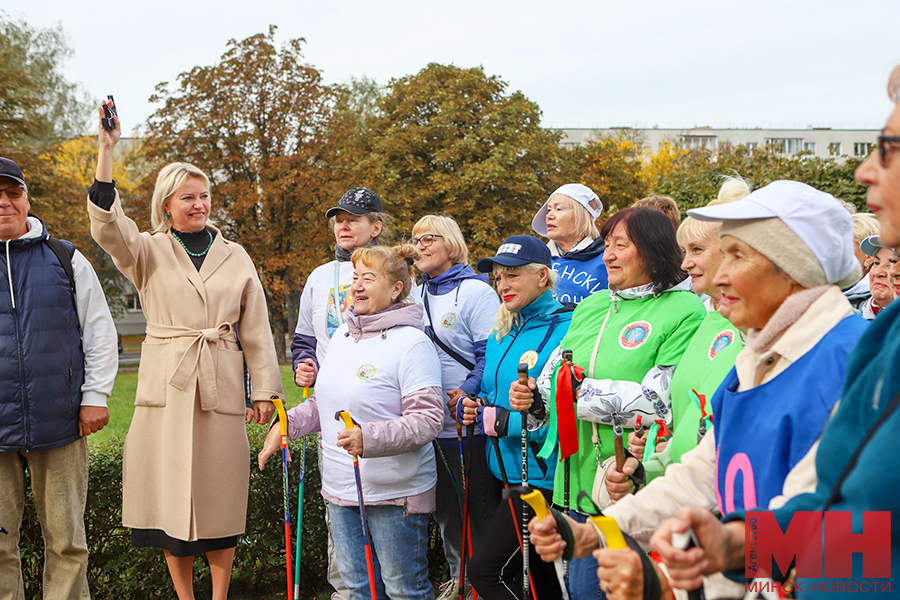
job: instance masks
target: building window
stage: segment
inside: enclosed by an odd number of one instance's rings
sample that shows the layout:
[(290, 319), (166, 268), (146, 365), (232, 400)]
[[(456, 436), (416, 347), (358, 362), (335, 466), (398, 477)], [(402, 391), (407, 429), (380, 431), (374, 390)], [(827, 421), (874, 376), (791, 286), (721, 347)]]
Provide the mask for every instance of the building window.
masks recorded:
[(816, 150), (816, 146), (815, 142), (804, 142), (803, 146), (803, 150), (806, 152), (812, 153), (814, 154)]
[(828, 149), (829, 155), (833, 156), (841, 154), (841, 142), (832, 142), (828, 144)]
[(803, 147), (802, 142), (802, 138), (772, 138), (767, 139), (767, 143), (772, 144), (776, 149), (776, 151), (782, 154), (795, 154), (801, 151)]
[(689, 150), (697, 150), (704, 149), (715, 150), (717, 146), (717, 138), (714, 136), (682, 136), (681, 140), (683, 147)]
[(749, 150), (754, 150), (758, 148), (758, 143), (756, 142), (746, 142), (745, 145)]
[(871, 152), (874, 146), (874, 144), (863, 142), (855, 142), (854, 145), (854, 155), (858, 157), (863, 157), (868, 156)]
[(573, 151), (579, 145), (576, 143), (570, 142), (567, 142), (563, 143), (563, 148), (568, 151)]
[(138, 293), (131, 294), (127, 294), (124, 298), (126, 309), (129, 312), (142, 312), (140, 298)]

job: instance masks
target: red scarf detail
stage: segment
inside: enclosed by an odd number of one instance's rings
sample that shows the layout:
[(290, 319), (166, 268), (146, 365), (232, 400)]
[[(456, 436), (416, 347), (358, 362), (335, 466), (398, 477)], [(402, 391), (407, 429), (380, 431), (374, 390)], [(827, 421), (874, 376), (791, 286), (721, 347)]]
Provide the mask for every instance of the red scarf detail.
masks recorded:
[(556, 397), (558, 436), (560, 449), (559, 455), (562, 460), (576, 453), (579, 447), (576, 425), (575, 400), (573, 390), (573, 380), (581, 381), (584, 376), (584, 369), (573, 362), (563, 359), (557, 375), (556, 390)]
[(656, 437), (656, 441), (659, 442), (663, 438), (667, 437), (669, 434), (665, 421), (661, 419), (658, 419), (654, 422), (659, 425), (659, 429), (658, 429)]

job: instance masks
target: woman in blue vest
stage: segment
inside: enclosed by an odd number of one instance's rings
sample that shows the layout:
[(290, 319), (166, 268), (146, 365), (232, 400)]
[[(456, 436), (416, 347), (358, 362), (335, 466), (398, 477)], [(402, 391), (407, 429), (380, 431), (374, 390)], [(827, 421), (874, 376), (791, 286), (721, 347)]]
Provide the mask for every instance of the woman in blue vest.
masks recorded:
[(603, 206), (596, 194), (587, 186), (580, 184), (565, 184), (553, 192), (532, 220), (532, 229), (540, 235), (549, 238), (547, 245), (552, 257), (552, 268), (558, 274), (553, 294), (560, 302), (577, 304), (590, 294), (608, 287), (607, 271), (603, 261), (605, 246), (595, 222), (602, 212)]
[[(492, 438), (487, 447), (488, 466), (496, 479), (514, 485), (522, 482), (522, 448), (521, 441), (522, 415), (511, 411), (508, 396), (510, 385), (517, 377), (519, 364), (526, 363), (532, 376), (539, 373), (552, 352), (567, 332), (571, 318), (571, 310), (554, 299), (552, 292), (556, 275), (552, 268), (549, 249), (535, 237), (524, 235), (509, 236), (498, 249), (496, 256), (480, 260), (477, 265), (478, 271), (494, 273), (496, 287), (502, 302), (487, 344), (484, 374), (478, 400), (467, 398), (458, 405), (458, 416), (467, 425), (477, 422), (482, 431)], [(522, 562), (517, 533), (522, 512), (522, 502), (515, 501), (514, 516), (508, 502), (502, 502), (476, 548), (469, 567), (469, 578), (478, 595), (486, 600), (522, 598)], [(557, 458), (555, 452), (546, 461), (536, 458), (537, 450), (544, 441), (547, 432), (530, 434), (527, 469), (529, 485), (542, 491), (549, 501), (552, 491)], [(535, 589), (542, 600), (562, 597), (553, 565), (542, 563), (532, 549), (530, 556)]]

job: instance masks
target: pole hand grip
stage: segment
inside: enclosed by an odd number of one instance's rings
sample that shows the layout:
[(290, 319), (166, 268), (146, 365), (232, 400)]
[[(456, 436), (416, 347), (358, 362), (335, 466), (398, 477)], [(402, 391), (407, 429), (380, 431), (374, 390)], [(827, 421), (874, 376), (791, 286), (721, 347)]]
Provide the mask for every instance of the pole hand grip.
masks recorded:
[(528, 382), (528, 373), (529, 367), (528, 363), (522, 362), (518, 364), (518, 381), (519, 383), (527, 386)]
[(286, 437), (288, 428), (288, 420), (282, 399), (277, 396), (273, 395), (270, 399), (275, 405), (277, 413), (279, 417), (279, 423), (280, 433), (282, 437)]
[(343, 420), (346, 429), (352, 429), (355, 425), (355, 423), (349, 413), (349, 412), (343, 410), (336, 412), (335, 419)]

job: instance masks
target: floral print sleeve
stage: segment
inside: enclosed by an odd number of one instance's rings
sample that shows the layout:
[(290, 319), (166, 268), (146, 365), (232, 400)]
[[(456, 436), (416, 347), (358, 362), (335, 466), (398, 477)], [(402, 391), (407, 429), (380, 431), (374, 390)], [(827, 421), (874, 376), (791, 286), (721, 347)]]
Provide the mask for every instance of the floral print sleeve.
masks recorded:
[(579, 391), (576, 413), (578, 419), (609, 425), (613, 425), (613, 417), (617, 416), (625, 428), (635, 426), (638, 416), (642, 416), (642, 423), (647, 424), (660, 420), (664, 421), (668, 427), (672, 422), (671, 399), (671, 380), (676, 366), (655, 366), (646, 374), (641, 382), (606, 379), (585, 379)]

